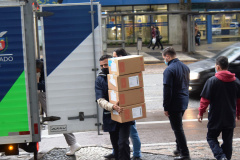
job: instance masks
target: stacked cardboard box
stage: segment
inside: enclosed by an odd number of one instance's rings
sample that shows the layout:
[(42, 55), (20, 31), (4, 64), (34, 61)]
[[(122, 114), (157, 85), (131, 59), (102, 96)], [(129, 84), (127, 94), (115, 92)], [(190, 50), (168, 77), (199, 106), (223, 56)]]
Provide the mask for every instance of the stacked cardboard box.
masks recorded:
[(108, 59), (109, 69), (108, 79), (109, 95), (109, 101), (114, 104), (119, 101), (119, 106), (124, 108), (123, 112), (120, 114), (115, 110), (111, 112), (111, 116), (112, 120), (122, 123), (138, 119), (146, 118), (146, 111), (144, 95), (142, 70), (144, 72), (144, 65), (143, 56), (133, 56), (128, 56)]

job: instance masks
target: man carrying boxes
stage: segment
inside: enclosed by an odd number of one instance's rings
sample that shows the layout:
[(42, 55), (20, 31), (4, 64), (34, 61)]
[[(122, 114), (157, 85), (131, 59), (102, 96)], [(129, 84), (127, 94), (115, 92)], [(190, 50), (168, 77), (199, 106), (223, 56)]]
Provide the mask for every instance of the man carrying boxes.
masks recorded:
[[(122, 123), (123, 117), (127, 121), (131, 117), (134, 119), (140, 119), (146, 117), (146, 109), (144, 101), (143, 80), (142, 72), (140, 72), (144, 70), (143, 56), (128, 56), (125, 50), (120, 48), (113, 52), (113, 57), (117, 58), (118, 57), (122, 57), (126, 56), (128, 57), (124, 57), (130, 60), (123, 60), (119, 59), (119, 63), (118, 63), (118, 59), (111, 59), (109, 64), (113, 64), (110, 67), (111, 72), (115, 72), (114, 68), (114, 63), (112, 63), (112, 60), (116, 62), (119, 66), (115, 65), (121, 75), (120, 71), (126, 72), (125, 68), (126, 66), (129, 74), (119, 76), (115, 73), (116, 74), (108, 74), (109, 98), (110, 102), (114, 103), (115, 102), (119, 102), (119, 106), (125, 108), (124, 113), (121, 118), (117, 113), (113, 111), (112, 115), (112, 119)], [(135, 124), (130, 126), (130, 136), (133, 146), (133, 155), (132, 160), (141, 160), (141, 143), (135, 123)], [(126, 106), (132, 106), (132, 108), (126, 108)], [(123, 61), (128, 61), (128, 65), (127, 63)]]
[(99, 75), (96, 80), (95, 87), (96, 100), (100, 107), (104, 108), (103, 115), (103, 128), (104, 132), (109, 132), (110, 136), (110, 138), (114, 151), (114, 156), (116, 160), (130, 160), (130, 151), (129, 142), (130, 126), (134, 124), (134, 122), (132, 121), (124, 123), (119, 123), (115, 121), (111, 120), (111, 112), (109, 111), (117, 111), (120, 115), (123, 109), (116, 104), (113, 104), (109, 102), (108, 93), (108, 89), (107, 74), (109, 73), (108, 66), (108, 58), (112, 57), (108, 55), (103, 55), (100, 59), (100, 64), (102, 71)]

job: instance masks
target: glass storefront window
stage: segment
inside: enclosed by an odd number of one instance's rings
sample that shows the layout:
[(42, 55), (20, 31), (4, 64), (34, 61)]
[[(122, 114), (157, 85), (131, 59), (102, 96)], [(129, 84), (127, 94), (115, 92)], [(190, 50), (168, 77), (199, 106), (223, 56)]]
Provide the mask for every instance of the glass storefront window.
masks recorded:
[(239, 24), (240, 20), (239, 16), (240, 16), (239, 14), (217, 14), (212, 16), (212, 32), (213, 38), (217, 39), (220, 38), (236, 38), (240, 37), (239, 34)]
[(162, 11), (167, 11), (167, 5), (152, 5), (151, 7), (151, 11), (159, 11), (157, 12)]
[(135, 16), (135, 42), (136, 42), (138, 37), (141, 37), (143, 42), (144, 43), (146, 43), (144, 44), (148, 43), (150, 34), (151, 33), (150, 30), (150, 16), (148, 15), (137, 15), (139, 16)]
[(201, 35), (200, 39), (205, 40), (206, 38), (206, 15), (198, 15), (194, 16), (195, 25), (196, 23), (197, 25), (197, 27), (200, 32), (201, 32)]
[(117, 6), (116, 8), (116, 12), (132, 12), (132, 8), (134, 7), (131, 6)]
[(134, 36), (133, 32), (134, 28), (133, 23), (133, 17), (135, 16), (124, 16), (123, 20), (124, 18), (125, 30), (125, 41), (127, 44), (134, 43)]
[(107, 36), (109, 40), (120, 40), (122, 39), (121, 35), (122, 37), (121, 32), (121, 16), (111, 16), (108, 18), (107, 31)]
[(115, 12), (115, 7), (104, 7), (100, 8), (102, 9), (102, 14), (105, 14)]
[(134, 6), (134, 12), (143, 12), (150, 11), (150, 6)]
[[(137, 42), (137, 38), (141, 36), (143, 43), (147, 44), (151, 38), (151, 25), (157, 26), (163, 38), (163, 41), (168, 41), (168, 16), (166, 15), (138, 15), (132, 16), (134, 15), (129, 15), (127, 16), (116, 16), (112, 16), (108, 17), (107, 30), (108, 41), (109, 40), (122, 40), (122, 20), (124, 21), (125, 41), (128, 45), (129, 44)], [(167, 11), (167, 5), (143, 5), (139, 6), (124, 6), (106, 7), (102, 7), (102, 13), (121, 12), (133, 12), (137, 13), (144, 12), (153, 11), (157, 12), (162, 11)]]

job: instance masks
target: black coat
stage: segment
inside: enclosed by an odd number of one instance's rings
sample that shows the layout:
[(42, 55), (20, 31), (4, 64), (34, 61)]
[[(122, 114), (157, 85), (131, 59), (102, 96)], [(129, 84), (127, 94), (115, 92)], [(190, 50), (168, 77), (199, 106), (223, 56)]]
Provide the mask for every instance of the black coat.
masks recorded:
[(237, 98), (240, 98), (240, 82), (236, 77), (236, 80), (231, 82), (224, 82), (218, 79), (218, 78), (214, 76), (210, 78), (209, 78), (205, 84), (205, 85), (201, 94), (201, 97), (203, 97), (209, 100), (210, 102), (208, 117), (209, 122), (208, 123), (208, 128), (211, 129), (226, 129), (235, 128), (236, 108), (237, 102)]
[(188, 67), (176, 58), (176, 59), (171, 60), (168, 64), (168, 66), (165, 70), (163, 74), (163, 79), (164, 91), (163, 95), (164, 97), (163, 102), (163, 106), (165, 111), (182, 111), (186, 110), (188, 106), (189, 96), (189, 90), (188, 92), (189, 84), (189, 75), (190, 71)]
[[(95, 84), (95, 88), (96, 100), (103, 98), (109, 101), (108, 94), (108, 88), (107, 75), (100, 73), (96, 80)], [(118, 122), (112, 120), (111, 117), (111, 112), (108, 111), (104, 109), (103, 114), (103, 130), (106, 132), (116, 131), (115, 130)]]

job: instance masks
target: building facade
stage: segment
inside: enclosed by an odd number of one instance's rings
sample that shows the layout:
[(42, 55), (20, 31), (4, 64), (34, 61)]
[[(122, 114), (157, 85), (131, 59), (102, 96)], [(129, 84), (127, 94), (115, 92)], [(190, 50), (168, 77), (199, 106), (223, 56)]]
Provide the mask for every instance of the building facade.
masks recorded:
[[(111, 0), (98, 0), (102, 6), (102, 14), (107, 15), (113, 13), (129, 13), (129, 15), (125, 14), (124, 16), (108, 16), (106, 28), (107, 28), (107, 39), (112, 40), (122, 40), (122, 29), (126, 30), (124, 31), (125, 43), (130, 44), (136, 42), (138, 37), (141, 37), (143, 42), (147, 44), (151, 38), (150, 26), (153, 25), (158, 27), (161, 34), (163, 38), (162, 41), (167, 43), (176, 44), (181, 44), (182, 35), (181, 28), (181, 20), (180, 15), (170, 14), (161, 14), (161, 12), (173, 11), (180, 10), (179, 5), (179, 0), (119, 0), (115, 1)], [(201, 33), (201, 40), (210, 43), (220, 41), (233, 41), (240, 40), (240, 0), (192, 0), (191, 11), (219, 11), (219, 13), (212, 15), (203, 15), (199, 14), (194, 16), (194, 20), (198, 27)], [(63, 3), (70, 3), (87, 2), (84, 0), (63, 0), (62, 4)], [(56, 3), (58, 0), (48, 0), (48, 3)], [(233, 11), (229, 14), (220, 13), (223, 11)], [(151, 12), (152, 14), (143, 15), (141, 12)], [(41, 2), (39, 3), (44, 2), (44, 0), (37, 0)], [(131, 15), (130, 13), (135, 13), (135, 15)]]

